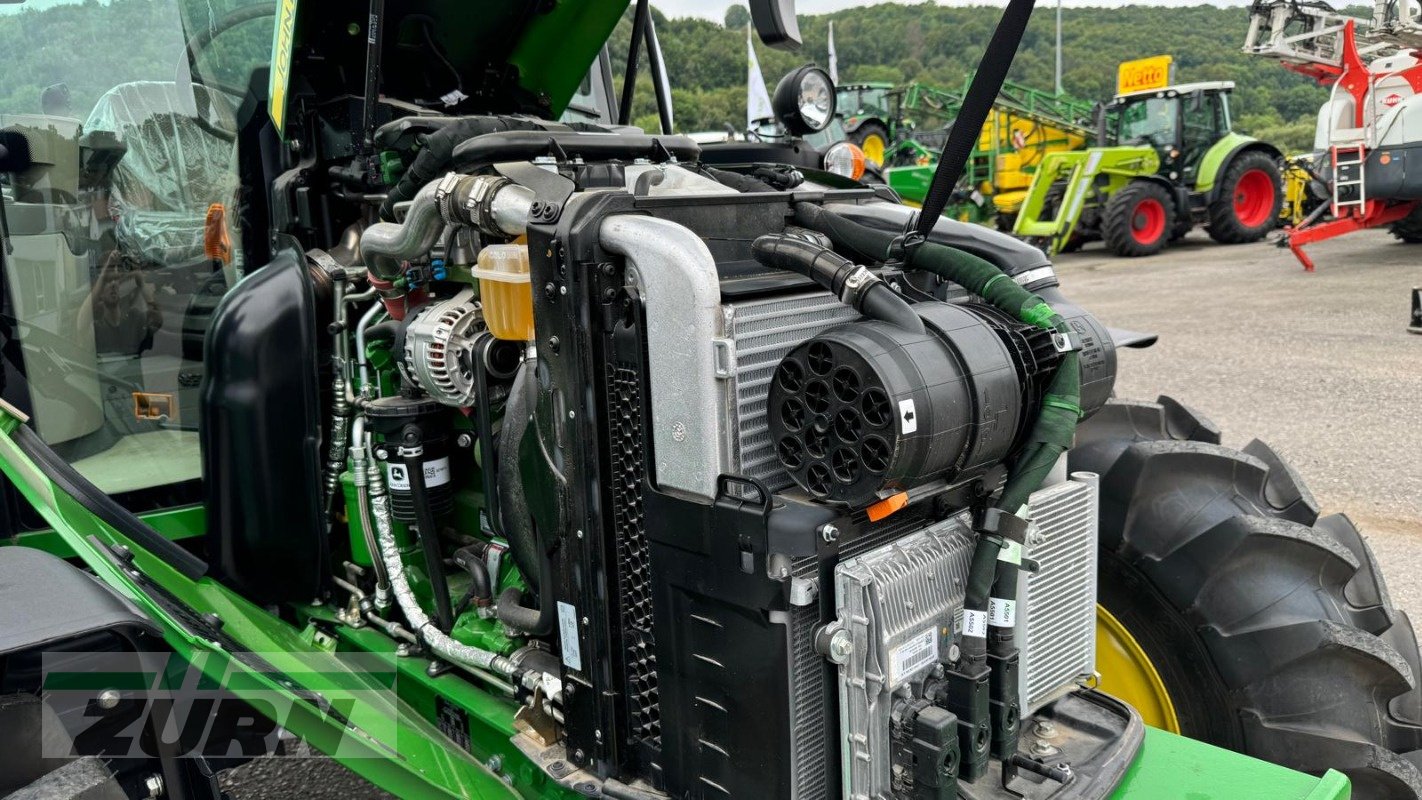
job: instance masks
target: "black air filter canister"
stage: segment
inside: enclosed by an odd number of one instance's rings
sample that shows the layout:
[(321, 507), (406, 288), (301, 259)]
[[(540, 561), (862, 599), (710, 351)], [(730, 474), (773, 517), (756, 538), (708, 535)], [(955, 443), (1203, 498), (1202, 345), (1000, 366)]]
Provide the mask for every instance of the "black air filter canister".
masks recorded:
[(1016, 324), (986, 309), (943, 303), (914, 305), (927, 330), (920, 335), (880, 321), (859, 321), (830, 329), (793, 349), (779, 365), (769, 395), (770, 430), (781, 462), (799, 484), (817, 498), (858, 507), (936, 479), (949, 479), (1003, 462), (1012, 451), (1033, 412), (1036, 378), (1057, 363), (1048, 334)]

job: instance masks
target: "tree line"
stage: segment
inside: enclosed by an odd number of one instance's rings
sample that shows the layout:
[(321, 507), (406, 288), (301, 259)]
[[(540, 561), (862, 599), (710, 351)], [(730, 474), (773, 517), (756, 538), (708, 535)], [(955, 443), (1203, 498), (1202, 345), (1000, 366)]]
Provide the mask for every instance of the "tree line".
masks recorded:
[[(1315, 117), (1329, 91), (1281, 67), (1277, 62), (1241, 52), (1249, 21), (1246, 8), (1205, 6), (1136, 5), (1117, 8), (1066, 8), (1063, 13), (1064, 91), (1085, 100), (1107, 100), (1114, 92), (1118, 62), (1161, 54), (1174, 55), (1177, 82), (1231, 80), (1237, 85), (1232, 101), (1235, 127), (1295, 151), (1311, 149)], [(799, 17), (804, 46), (798, 54), (771, 50), (756, 42), (757, 56), (771, 90), (780, 76), (809, 60), (826, 66), (828, 24), (833, 20), (840, 82), (883, 81), (898, 83), (917, 81), (948, 89), (959, 88), (975, 66), (997, 22), (1001, 9), (988, 6), (942, 6), (926, 2), (917, 4), (886, 3)], [(653, 8), (658, 36), (668, 64), (678, 128), (685, 131), (744, 127), (747, 9), (733, 4), (722, 23), (692, 18), (669, 19)], [(1009, 78), (1035, 88), (1050, 90), (1055, 82), (1055, 7), (1045, 3), (1035, 11)], [(633, 113), (637, 123), (655, 129), (655, 105), (644, 66)], [(631, 15), (623, 19), (610, 43), (614, 62), (625, 57)]]

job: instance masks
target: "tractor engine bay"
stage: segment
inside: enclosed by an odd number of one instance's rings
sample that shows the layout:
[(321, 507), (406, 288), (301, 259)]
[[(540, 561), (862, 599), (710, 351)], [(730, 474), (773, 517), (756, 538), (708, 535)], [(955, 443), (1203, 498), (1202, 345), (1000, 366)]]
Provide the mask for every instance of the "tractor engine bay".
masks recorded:
[[(391, 191), (361, 200), (341, 245), (291, 258), (286, 273), (306, 281), (302, 294), (260, 273), (237, 286), (215, 320), (209, 352), (245, 353), (261, 316), (300, 315), (314, 333), (289, 339), (287, 362), (310, 356), (318, 373), (264, 362), (262, 380), (282, 401), (239, 391), (257, 367), (215, 358), (204, 383), (205, 412), (225, 433), (207, 462), (219, 492), (284, 508), (312, 483), (295, 477), (304, 456), (318, 477), (317, 539), (215, 508), (209, 538), (218, 577), (269, 603), (325, 596), (342, 624), (382, 631), (401, 652), (516, 706), (514, 743), (550, 780), (591, 796), (864, 798), (1047, 797), (1064, 787), (1113, 786), (1140, 743), (1141, 721), (1127, 706), (1093, 690), (1098, 479), (1043, 446), (1038, 421), (1063, 406), (1074, 420), (1102, 407), (1115, 382), (1115, 349), (1102, 324), (1061, 297), (1051, 265), (1039, 251), (993, 231), (941, 220), (925, 243), (902, 236), (914, 214), (875, 191), (796, 173), (786, 186), (702, 165), (689, 139), (467, 117), (388, 122), (375, 140), (427, 144)], [(977, 293), (924, 268), (916, 246), (995, 273)], [(455, 741), (468, 743), (469, 712), (441, 697), (438, 724)], [(273, 454), (265, 425), (275, 417), (304, 418), (305, 432)], [(1076, 402), (1060, 402), (1051, 386), (1067, 362), (1080, 376)], [(1004, 292), (1019, 292), (1058, 316), (1006, 313)], [(293, 472), (251, 475), (259, 447), (273, 461), (289, 453)], [(1039, 477), (1013, 509), (996, 508), (1024, 472)]]

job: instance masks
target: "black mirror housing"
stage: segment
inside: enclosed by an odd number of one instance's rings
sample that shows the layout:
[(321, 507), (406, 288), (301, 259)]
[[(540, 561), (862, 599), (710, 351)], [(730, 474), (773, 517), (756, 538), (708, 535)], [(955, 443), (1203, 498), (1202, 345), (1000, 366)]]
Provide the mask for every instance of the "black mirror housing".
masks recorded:
[(802, 42), (795, 9), (795, 0), (750, 0), (749, 5), (753, 24), (761, 41), (767, 46), (776, 49), (791, 51), (796, 51), (800, 49)]

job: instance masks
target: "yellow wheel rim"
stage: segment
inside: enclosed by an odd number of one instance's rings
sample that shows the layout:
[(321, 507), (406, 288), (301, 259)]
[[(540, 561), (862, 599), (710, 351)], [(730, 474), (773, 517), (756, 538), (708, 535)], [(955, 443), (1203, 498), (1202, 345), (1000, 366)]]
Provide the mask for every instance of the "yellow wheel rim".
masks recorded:
[(865, 137), (861, 147), (866, 159), (871, 161), (878, 165), (882, 166), (883, 164), (887, 143), (881, 136), (876, 133), (871, 133)]
[(1178, 718), (1171, 698), (1157, 671), (1137, 641), (1123, 625), (1101, 605), (1097, 605), (1096, 659), (1100, 690), (1128, 703), (1138, 711), (1147, 725), (1175, 733), (1180, 733)]

